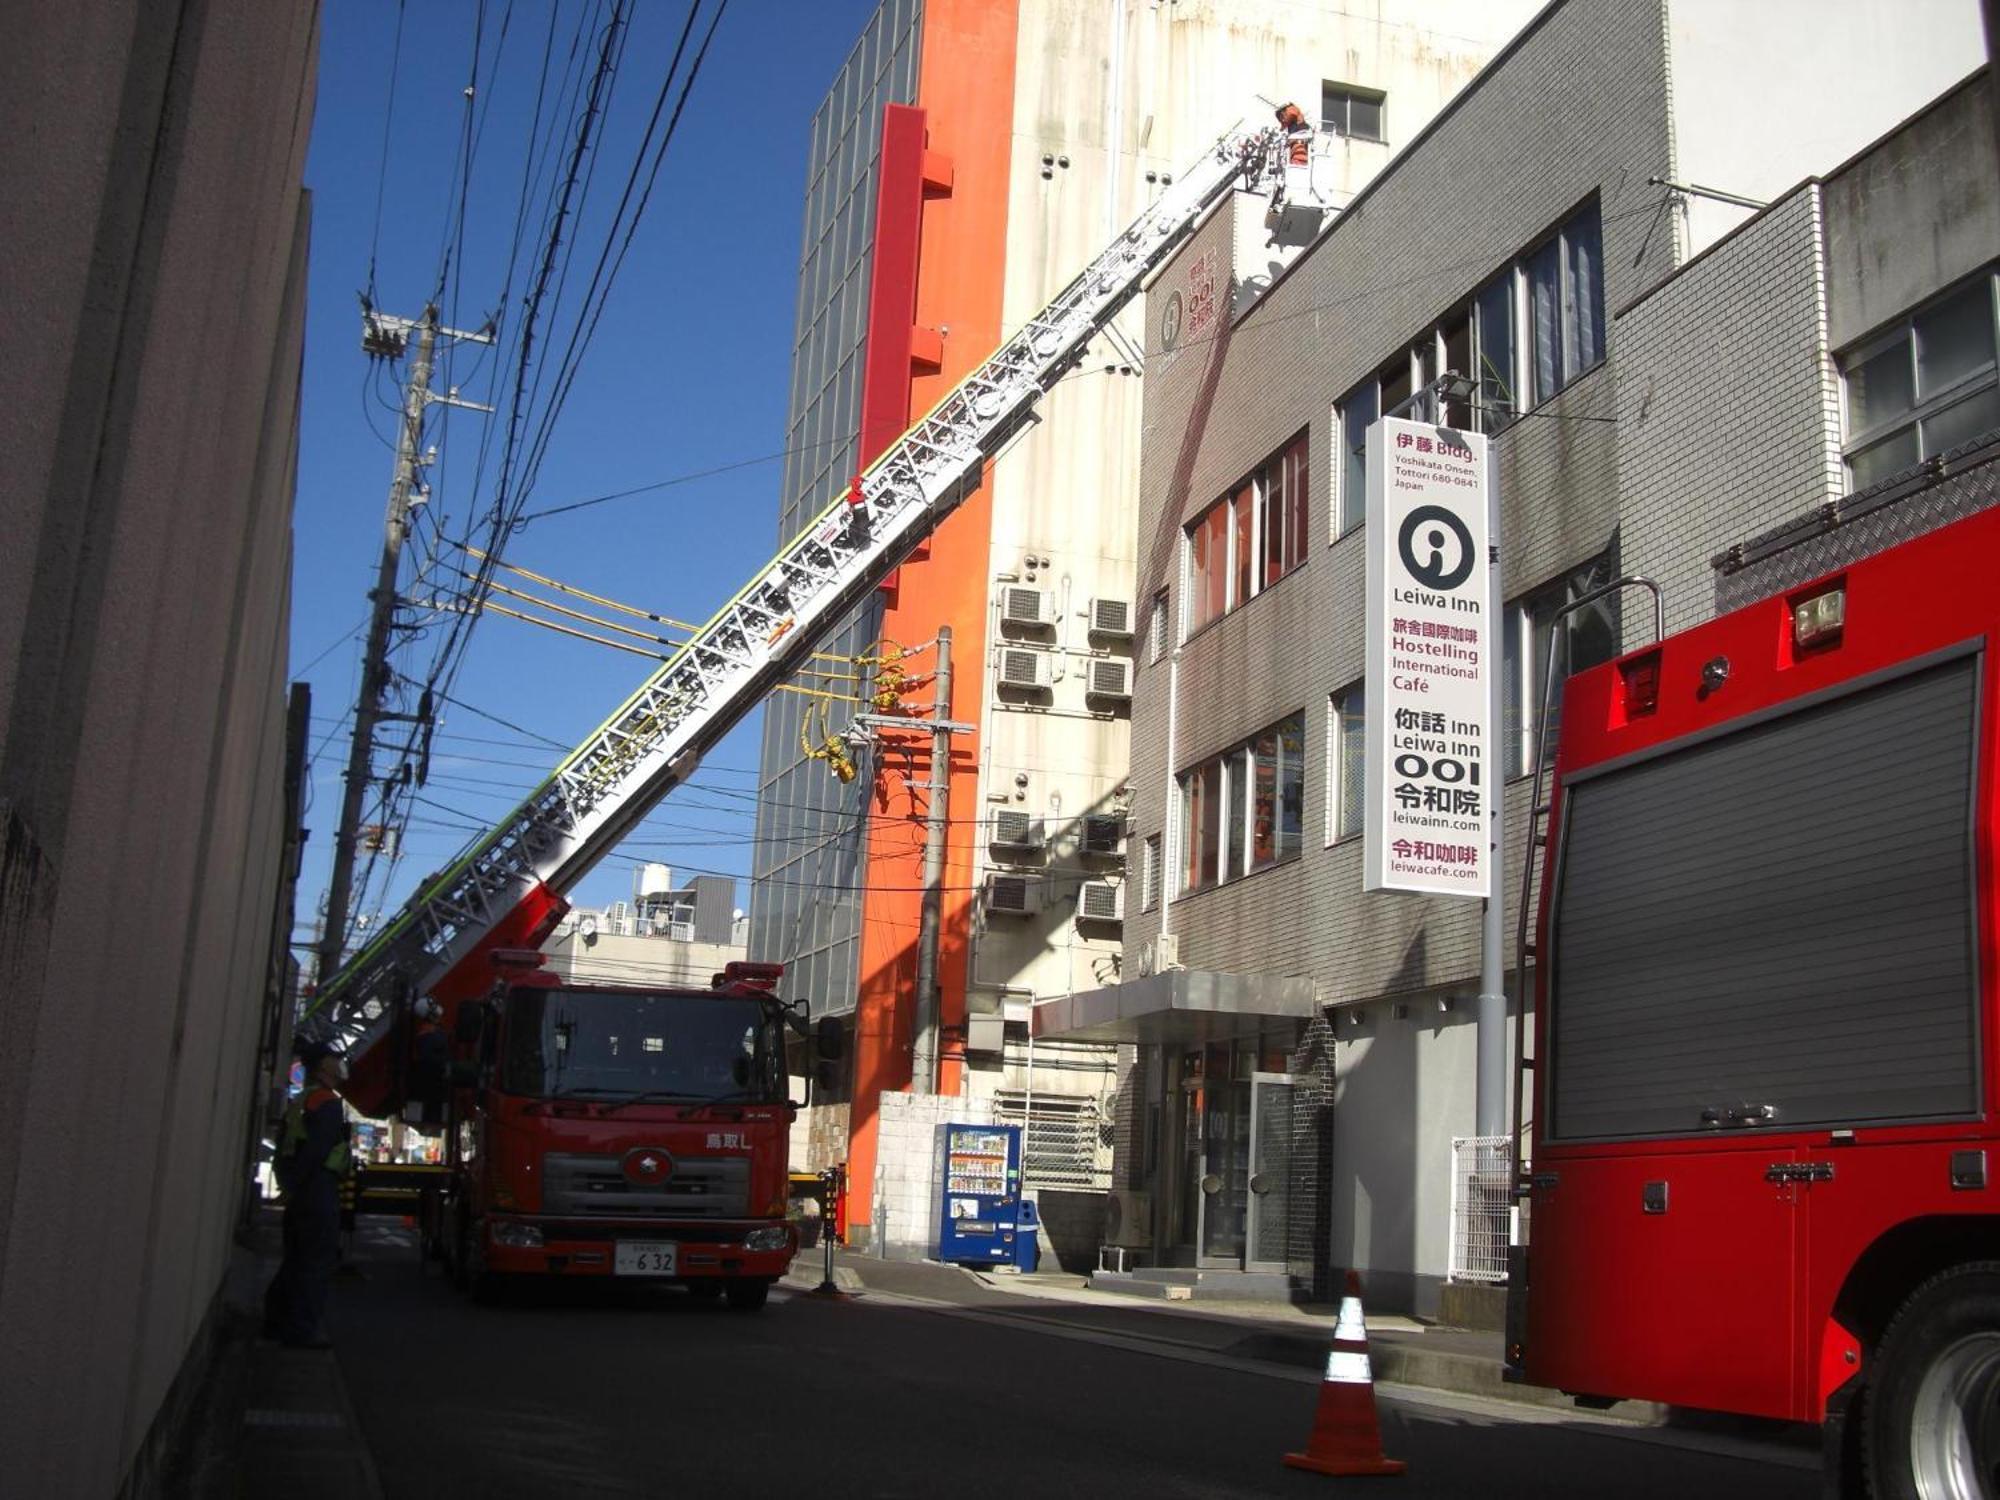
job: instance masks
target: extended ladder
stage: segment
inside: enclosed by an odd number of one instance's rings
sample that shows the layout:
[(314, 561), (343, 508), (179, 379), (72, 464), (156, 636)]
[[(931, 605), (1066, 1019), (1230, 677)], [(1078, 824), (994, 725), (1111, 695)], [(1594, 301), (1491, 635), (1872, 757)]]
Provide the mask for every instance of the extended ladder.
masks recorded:
[(425, 880), (394, 918), (320, 988), (301, 1021), (354, 1056), (389, 1034), (407, 997), (438, 983), (532, 900), (572, 889), (767, 694), (816, 648), (850, 604), (876, 586), (976, 483), (983, 465), (1031, 415), (1035, 401), (1061, 377), (1233, 181), (1258, 190), (1280, 169), (1278, 132), (1237, 127), (1227, 132), (1082, 273), (865, 470), (846, 494), (821, 513), (512, 811), (441, 872)]

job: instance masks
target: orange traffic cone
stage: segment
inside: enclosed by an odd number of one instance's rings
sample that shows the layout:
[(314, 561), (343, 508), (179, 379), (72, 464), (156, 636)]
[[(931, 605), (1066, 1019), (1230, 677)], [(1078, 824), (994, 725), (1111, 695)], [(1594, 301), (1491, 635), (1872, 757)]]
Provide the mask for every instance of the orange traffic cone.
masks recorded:
[(1406, 1472), (1406, 1463), (1385, 1457), (1382, 1449), (1358, 1274), (1349, 1271), (1321, 1389), (1314, 1423), (1305, 1452), (1287, 1454), (1283, 1461), (1289, 1466), (1335, 1476), (1398, 1475)]

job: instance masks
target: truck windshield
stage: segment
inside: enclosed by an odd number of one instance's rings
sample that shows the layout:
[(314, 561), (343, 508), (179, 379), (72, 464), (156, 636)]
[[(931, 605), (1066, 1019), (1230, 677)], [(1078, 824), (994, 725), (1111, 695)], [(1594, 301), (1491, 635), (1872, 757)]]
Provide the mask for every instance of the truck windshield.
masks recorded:
[(755, 999), (699, 993), (612, 994), (558, 989), (518, 989), (509, 998), (500, 1088), (518, 1096), (629, 1100), (641, 1095), (662, 1100), (772, 1102), (785, 1098), (782, 1043), (767, 1009)]

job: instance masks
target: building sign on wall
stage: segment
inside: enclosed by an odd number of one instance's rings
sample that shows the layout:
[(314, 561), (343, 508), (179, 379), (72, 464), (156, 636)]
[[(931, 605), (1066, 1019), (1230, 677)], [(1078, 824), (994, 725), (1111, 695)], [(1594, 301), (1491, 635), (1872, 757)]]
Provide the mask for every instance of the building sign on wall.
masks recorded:
[(1483, 435), (1387, 417), (1369, 430), (1367, 454), (1367, 622), (1365, 754), (1364, 888), (1486, 897), (1493, 887), (1489, 796), (1496, 776), (1488, 683), (1498, 639), (1488, 586), (1487, 445)]

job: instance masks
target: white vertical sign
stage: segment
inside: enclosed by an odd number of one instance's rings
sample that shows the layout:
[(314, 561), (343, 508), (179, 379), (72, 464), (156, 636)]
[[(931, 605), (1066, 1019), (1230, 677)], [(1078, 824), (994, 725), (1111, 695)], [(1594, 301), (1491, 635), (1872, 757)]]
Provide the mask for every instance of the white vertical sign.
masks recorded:
[(1367, 450), (1367, 557), (1364, 888), (1487, 897), (1493, 886), (1489, 797), (1496, 777), (1488, 682), (1499, 640), (1488, 582), (1487, 441), (1481, 434), (1386, 417), (1369, 430)]

